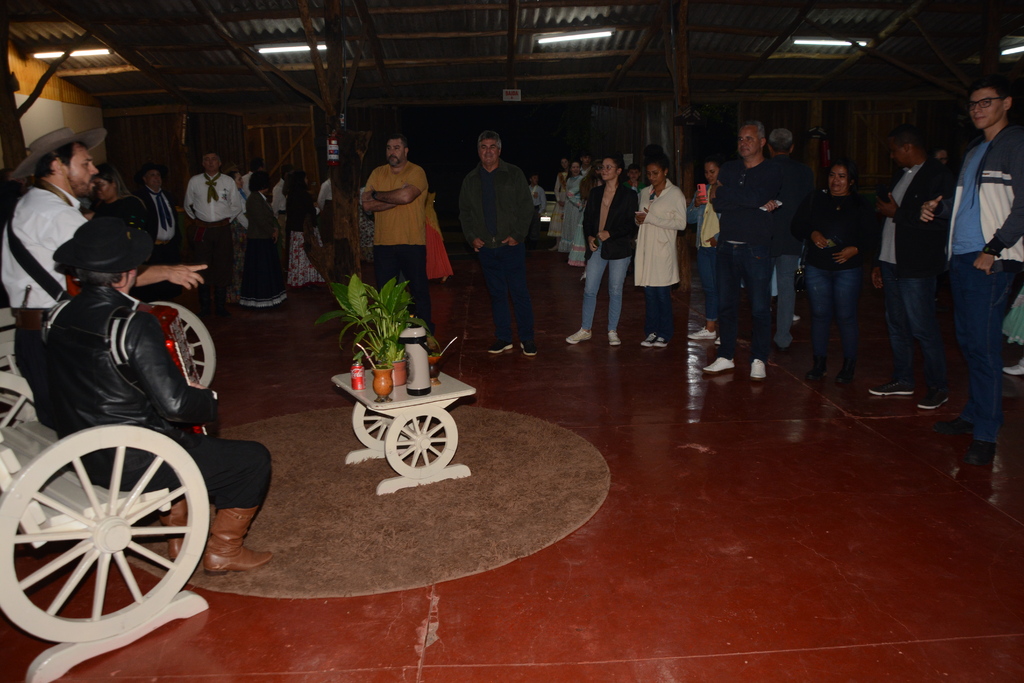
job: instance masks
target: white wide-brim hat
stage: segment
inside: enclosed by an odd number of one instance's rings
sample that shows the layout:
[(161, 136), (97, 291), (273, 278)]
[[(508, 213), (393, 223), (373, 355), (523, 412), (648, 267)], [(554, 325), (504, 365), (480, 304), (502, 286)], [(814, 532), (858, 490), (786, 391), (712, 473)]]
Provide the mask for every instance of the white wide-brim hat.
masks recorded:
[(69, 128), (65, 127), (46, 134), (33, 141), (28, 147), (30, 153), (25, 160), (20, 163), (12, 174), (12, 178), (23, 178), (34, 173), (37, 164), (43, 156), (56, 150), (69, 143), (78, 142), (90, 150), (97, 146), (105, 139), (108, 131), (104, 128), (96, 128), (76, 133)]

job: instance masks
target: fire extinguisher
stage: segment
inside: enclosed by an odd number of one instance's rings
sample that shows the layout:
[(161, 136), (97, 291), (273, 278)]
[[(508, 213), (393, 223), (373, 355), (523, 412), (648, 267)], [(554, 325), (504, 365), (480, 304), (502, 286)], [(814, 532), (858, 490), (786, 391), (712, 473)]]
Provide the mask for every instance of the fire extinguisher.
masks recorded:
[(339, 141), (336, 133), (332, 133), (327, 138), (327, 166), (338, 166), (340, 163), (340, 154)]
[(830, 141), (827, 139), (821, 139), (819, 145), (820, 164), (821, 168), (829, 168), (831, 164)]

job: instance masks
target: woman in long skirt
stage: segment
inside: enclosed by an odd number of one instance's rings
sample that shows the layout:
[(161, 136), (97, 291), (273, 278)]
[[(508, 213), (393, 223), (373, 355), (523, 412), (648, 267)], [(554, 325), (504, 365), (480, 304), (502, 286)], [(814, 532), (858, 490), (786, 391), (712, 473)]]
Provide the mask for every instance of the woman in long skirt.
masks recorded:
[(582, 201), (579, 195), (581, 182), (580, 165), (578, 161), (572, 161), (566, 182), (565, 203), (561, 229), (561, 237), (558, 244), (558, 252), (567, 253), (571, 250), (576, 231), (579, 230), (582, 236)]
[[(1024, 345), (1024, 287), (1021, 288), (1009, 312), (1004, 319), (1002, 331), (1007, 337), (1008, 343), (1015, 343)], [(1003, 372), (1010, 375), (1024, 375), (1024, 357), (1017, 364), (1003, 368)]]
[[(571, 266), (586, 267), (587, 255), (588, 246), (584, 230), (583, 217), (585, 213), (588, 199), (592, 189), (603, 185), (603, 179), (594, 171), (582, 177), (579, 188), (579, 199), (581, 203), (581, 210), (578, 229), (574, 230), (567, 263)], [(587, 278), (585, 273), (582, 279)]]
[(324, 282), (319, 273), (312, 267), (304, 248), (305, 237), (304, 230), (307, 221), (315, 221), (316, 217), (315, 205), (309, 190), (305, 171), (295, 170), (290, 177), (290, 188), (287, 196), (286, 209), (286, 225), (289, 241), (289, 251), (287, 285), (293, 287), (301, 287)]
[(557, 175), (554, 187), (555, 197), (555, 202), (550, 219), (547, 232), (548, 236), (556, 239), (550, 250), (555, 252), (558, 248), (558, 245), (562, 231), (562, 225), (566, 202), (565, 198), (569, 164), (568, 158), (564, 157), (560, 160), (562, 169)]
[(430, 192), (427, 197), (426, 206), (426, 246), (427, 258), (426, 267), (428, 280), (439, 279), (444, 283), (453, 273), (447, 253), (434, 204), (436, 193)]
[(240, 291), (239, 306), (256, 309), (268, 309), (283, 303), (287, 296), (276, 245), (279, 225), (270, 203), (271, 186), (269, 174), (262, 170), (253, 172), (250, 178), (250, 194), (246, 201), (246, 211), (248, 222), (244, 267)]

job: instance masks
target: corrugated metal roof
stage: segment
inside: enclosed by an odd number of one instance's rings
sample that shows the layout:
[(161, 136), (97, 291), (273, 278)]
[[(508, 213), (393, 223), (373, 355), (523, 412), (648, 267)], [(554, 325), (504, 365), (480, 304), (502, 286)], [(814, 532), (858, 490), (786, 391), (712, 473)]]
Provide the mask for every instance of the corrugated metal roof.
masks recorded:
[[(787, 33), (805, 5), (797, 0), (690, 0), (683, 23), (689, 30), (691, 98), (725, 98), (735, 89), (787, 96), (804, 94), (812, 84), (828, 95), (947, 94), (959, 84), (934, 53), (917, 27), (910, 21), (877, 47), (882, 53), (949, 84), (945, 89), (874, 56), (862, 56), (853, 67), (831, 77), (846, 57), (858, 53), (851, 47), (795, 46), (787, 36), (770, 59), (759, 60), (779, 36)], [(372, 26), (363, 26), (351, 2), (345, 2), (346, 62), (358, 50), (362, 55), (350, 102), (493, 102), (508, 78), (508, 0), (366, 0)], [(666, 57), (666, 22), (672, 22), (665, 0), (520, 0), (513, 72), (526, 99), (597, 98), (634, 93), (672, 95)], [(131, 49), (192, 105), (232, 105), (240, 102), (279, 102), (279, 96), (250, 68), (190, 0), (95, 0), (65, 6), (85, 23), (99, 27), (100, 38)], [(143, 106), (176, 102), (156, 81), (117, 54), (106, 56), (67, 60), (58, 73), (86, 91), (99, 94), (105, 107)], [(306, 43), (295, 0), (204, 0), (233, 40), (249, 49), (266, 44)], [(928, 2), (914, 19), (969, 76), (979, 75), (978, 54), (983, 44), (984, 14), (971, 3)], [(822, 37), (825, 32), (851, 39), (872, 39), (912, 5), (905, 1), (818, 0), (806, 16), (820, 28), (804, 23), (795, 34)], [(82, 29), (34, 0), (8, 0), (12, 42), (24, 53), (62, 48), (83, 33)], [(314, 92), (317, 86), (308, 51), (265, 56), (292, 79)], [(592, 28), (613, 28), (612, 37), (546, 46), (536, 42), (544, 34)], [(1024, 0), (1003, 0), (999, 24), (1006, 33), (1024, 34)], [(323, 41), (323, 1), (309, 1), (314, 30)], [(303, 96), (280, 82), (290, 102), (305, 103)]]

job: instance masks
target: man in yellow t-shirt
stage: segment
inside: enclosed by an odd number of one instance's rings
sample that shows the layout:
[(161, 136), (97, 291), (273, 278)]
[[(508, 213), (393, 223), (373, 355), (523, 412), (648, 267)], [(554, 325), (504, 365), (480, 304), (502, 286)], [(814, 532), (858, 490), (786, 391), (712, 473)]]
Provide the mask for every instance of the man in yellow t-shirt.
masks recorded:
[(416, 314), (430, 325), (430, 332), (434, 333), (426, 268), (426, 203), (428, 184), (424, 169), (408, 160), (408, 141), (402, 133), (396, 133), (386, 140), (387, 164), (377, 168), (371, 173), (361, 197), (363, 210), (374, 212), (375, 223), (374, 250), (374, 270), (378, 288), (401, 273), (408, 282), (409, 291), (412, 295)]

